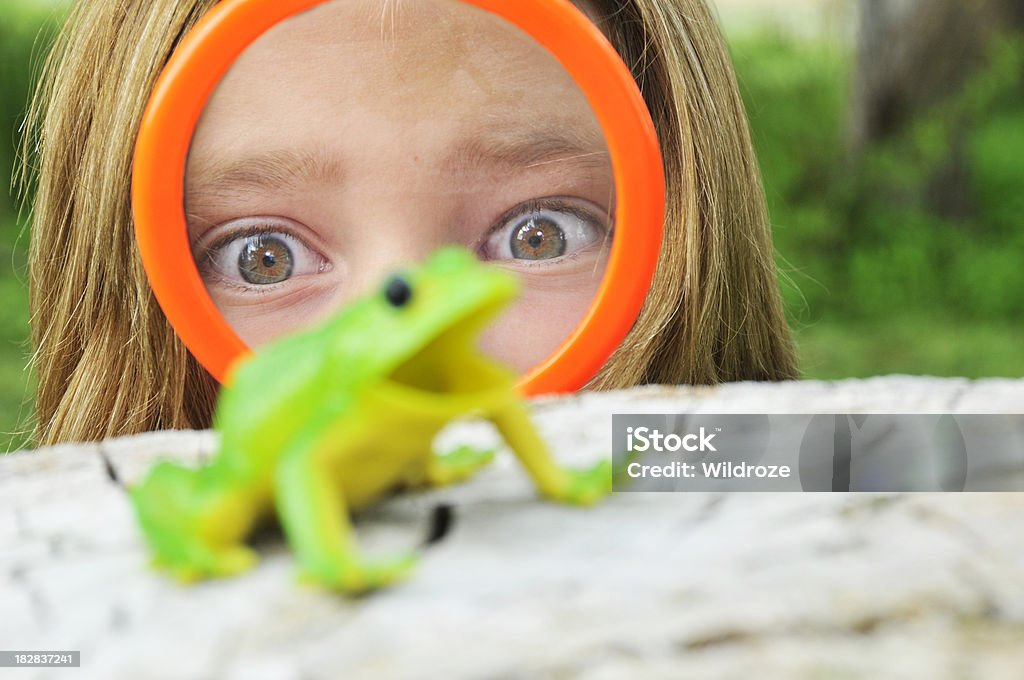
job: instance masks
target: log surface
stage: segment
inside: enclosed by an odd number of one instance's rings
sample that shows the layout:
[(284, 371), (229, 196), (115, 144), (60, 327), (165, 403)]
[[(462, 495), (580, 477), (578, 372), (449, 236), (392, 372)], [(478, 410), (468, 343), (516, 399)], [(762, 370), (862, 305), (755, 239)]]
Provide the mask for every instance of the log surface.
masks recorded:
[[(816, 494), (812, 493), (620, 493), (591, 510), (562, 507), (540, 501), (510, 453), (465, 485), (424, 493), (397, 495), (360, 515), (355, 524), (365, 552), (382, 555), (423, 541), (433, 508), (448, 503), (455, 518), (449, 535), (426, 550), (409, 582), (355, 601), (295, 584), (292, 557), (279, 533), (266, 532), (256, 539), (262, 563), (242, 577), (184, 588), (151, 570), (124, 490), (109, 478), (108, 466), (130, 485), (160, 456), (196, 463), (216, 449), (211, 432), (163, 432), (88, 445), (64, 446), (0, 457), (0, 650), (81, 650), (81, 669), (0, 669), (0, 678), (126, 678), (268, 679), (393, 677), (494, 678), (838, 678), (1019, 679), (1024, 665), (1024, 495), (1017, 493)], [(969, 381), (898, 377), (831, 383), (737, 384), (712, 388), (654, 387), (534, 401), (536, 422), (566, 464), (587, 465), (610, 448), (611, 413), (1024, 413), (1024, 381)], [(479, 423), (461, 423), (444, 431), (441, 444), (490, 442), (494, 434)]]

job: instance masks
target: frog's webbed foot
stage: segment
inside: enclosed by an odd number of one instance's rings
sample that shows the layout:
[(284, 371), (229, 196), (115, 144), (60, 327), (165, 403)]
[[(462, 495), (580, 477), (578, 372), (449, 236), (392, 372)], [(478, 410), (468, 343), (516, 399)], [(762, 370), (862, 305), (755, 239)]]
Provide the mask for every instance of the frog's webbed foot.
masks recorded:
[(603, 460), (590, 469), (565, 471), (566, 478), (564, 483), (558, 491), (547, 494), (552, 500), (568, 504), (587, 506), (595, 504), (612, 492), (613, 476), (613, 468), (609, 461)]
[(428, 486), (443, 486), (461, 482), (468, 479), (494, 459), (495, 453), (494, 449), (478, 449), (468, 446), (461, 446), (445, 454), (431, 456), (427, 463), (424, 480)]
[(257, 553), (247, 546), (241, 545), (228, 546), (215, 549), (199, 543), (182, 544), (171, 555), (165, 554), (155, 556), (152, 561), (153, 566), (166, 570), (179, 582), (190, 583), (206, 578), (230, 577), (248, 570), (258, 562)]
[(299, 579), (300, 583), (317, 585), (332, 590), (354, 595), (368, 592), (391, 585), (405, 579), (416, 564), (416, 553), (407, 553), (391, 558), (366, 561), (361, 560), (335, 561), (331, 562), (325, 561), (313, 564), (303, 564), (299, 571)]

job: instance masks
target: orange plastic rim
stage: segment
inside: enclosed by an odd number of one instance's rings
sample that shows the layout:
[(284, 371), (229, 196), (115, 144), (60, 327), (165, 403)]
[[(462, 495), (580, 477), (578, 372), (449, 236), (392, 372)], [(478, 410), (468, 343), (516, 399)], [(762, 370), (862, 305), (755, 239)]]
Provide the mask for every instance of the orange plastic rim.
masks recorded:
[[(627, 334), (640, 311), (653, 278), (662, 239), (665, 193), (661, 158), (653, 123), (630, 72), (601, 32), (567, 0), (459, 0), (498, 15), (523, 30), (555, 56), (585, 94), (603, 130), (610, 151), (616, 185), (616, 230), (605, 275), (585, 318), (555, 352), (520, 378), (518, 386), (525, 396), (577, 391), (600, 369)], [(226, 323), (207, 292), (193, 260), (184, 213), (184, 183), (187, 155), (194, 130), (207, 100), (239, 54), (269, 28), (288, 17), (330, 0), (224, 0), (209, 12), (182, 41), (159, 78), (145, 112), (136, 144), (132, 182), (134, 222), (140, 254), (155, 296), (176, 332), (198, 361), (217, 379), (224, 382), (233, 363), (252, 352)]]

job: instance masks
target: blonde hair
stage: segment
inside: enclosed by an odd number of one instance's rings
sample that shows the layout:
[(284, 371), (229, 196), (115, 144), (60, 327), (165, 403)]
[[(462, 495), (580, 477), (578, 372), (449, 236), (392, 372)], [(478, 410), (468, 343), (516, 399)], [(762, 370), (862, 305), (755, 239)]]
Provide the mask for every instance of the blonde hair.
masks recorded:
[(596, 3), (606, 12), (601, 26), (634, 74), (658, 131), (665, 169), (667, 196), (665, 235), (654, 282), (633, 329), (589, 387), (597, 389), (615, 389), (643, 383), (704, 384), (745, 380), (784, 380), (798, 377), (793, 345), (779, 293), (766, 201), (747, 119), (729, 56), (717, 23), (703, 0), (609, 0)]
[[(29, 269), (34, 365), (38, 375), (37, 436), (39, 445), (98, 439), (156, 429), (209, 427), (218, 387), (176, 337), (154, 299), (136, 250), (131, 217), (130, 181), (133, 145), (148, 93), (178, 41), (216, 0), (128, 0), (116, 3), (77, 3), (45, 66), (30, 112), (25, 158), (36, 183)], [(596, 389), (620, 388), (647, 382), (707, 384), (725, 381), (790, 379), (796, 376), (792, 345), (780, 302), (764, 196), (744, 111), (721, 33), (703, 0), (626, 0), (604, 3), (602, 27), (633, 70), (657, 126), (664, 155), (669, 200), (664, 244), (654, 284), (633, 330), (589, 386)]]

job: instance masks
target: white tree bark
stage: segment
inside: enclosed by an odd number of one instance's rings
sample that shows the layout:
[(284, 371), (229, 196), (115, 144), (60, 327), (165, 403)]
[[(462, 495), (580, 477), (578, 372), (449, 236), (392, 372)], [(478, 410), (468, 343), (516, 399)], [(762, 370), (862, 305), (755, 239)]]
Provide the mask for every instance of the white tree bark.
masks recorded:
[[(244, 577), (183, 588), (151, 570), (124, 492), (106, 473), (106, 460), (128, 484), (139, 478), (158, 456), (196, 462), (215, 447), (211, 432), (156, 433), (94, 445), (59, 447), (0, 458), (0, 650), (81, 650), (81, 669), (0, 669), (2, 678), (154, 678), (267, 679), (392, 677), (473, 678), (928, 678), (1020, 679), (1024, 661), (1024, 497), (1018, 493), (958, 494), (620, 493), (592, 510), (561, 507), (539, 501), (510, 454), (463, 486), (392, 498), (358, 517), (357, 528), (365, 551), (382, 554), (421, 540), (432, 507), (444, 502), (454, 507), (455, 523), (448, 537), (427, 549), (409, 582), (362, 599), (350, 600), (295, 584), (292, 558), (280, 536), (268, 533), (256, 540), (263, 562)], [(610, 450), (610, 413), (782, 413), (789, 412), (1024, 413), (1024, 381), (966, 381), (891, 377), (838, 383), (742, 384), (711, 388), (648, 388), (537, 401), (536, 422), (566, 464), (583, 465)], [(444, 433), (445, 442), (484, 440), (492, 433), (474, 424), (461, 424)]]

